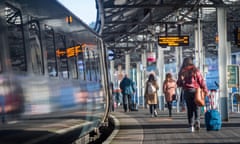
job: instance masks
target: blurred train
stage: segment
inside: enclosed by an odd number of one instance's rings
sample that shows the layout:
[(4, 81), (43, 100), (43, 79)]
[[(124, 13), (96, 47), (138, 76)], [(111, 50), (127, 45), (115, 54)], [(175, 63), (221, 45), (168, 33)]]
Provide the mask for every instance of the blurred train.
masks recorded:
[(55, 117), (68, 117), (68, 112), (73, 112), (82, 119), (83, 124), (91, 123), (91, 125), (83, 129), (79, 135), (80, 137), (85, 134), (90, 132), (99, 127), (107, 120), (109, 108), (109, 96), (107, 70), (105, 51), (101, 37), (93, 30), (84, 23), (56, 0), (43, 0), (39, 1), (33, 0), (1, 0), (0, 5), (0, 104), (1, 119), (3, 123), (10, 121), (12, 115), (17, 120), (34, 118), (47, 121)]

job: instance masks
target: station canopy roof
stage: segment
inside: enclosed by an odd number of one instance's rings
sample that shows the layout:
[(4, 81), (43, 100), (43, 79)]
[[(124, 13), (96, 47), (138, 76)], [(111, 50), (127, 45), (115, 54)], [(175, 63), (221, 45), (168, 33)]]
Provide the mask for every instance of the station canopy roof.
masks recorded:
[[(100, 32), (107, 48), (113, 50), (121, 63), (123, 55), (127, 52), (131, 54), (133, 61), (140, 61), (141, 57), (140, 55), (144, 50), (149, 51), (156, 51), (158, 43), (158, 36), (174, 36), (185, 35), (189, 36), (189, 46), (183, 46), (183, 56), (193, 56), (195, 51), (194, 36), (194, 31), (199, 19), (203, 32), (203, 45), (208, 56), (217, 54), (216, 44), (217, 28), (217, 22), (216, 7), (227, 7), (227, 20), (228, 32), (227, 39), (232, 43), (232, 51), (239, 51), (235, 43), (236, 35), (235, 31), (240, 24), (240, 0), (146, 0), (100, 0), (98, 10), (102, 15), (101, 22), (103, 27)], [(175, 62), (175, 47), (170, 47), (168, 51), (164, 51), (165, 62)]]

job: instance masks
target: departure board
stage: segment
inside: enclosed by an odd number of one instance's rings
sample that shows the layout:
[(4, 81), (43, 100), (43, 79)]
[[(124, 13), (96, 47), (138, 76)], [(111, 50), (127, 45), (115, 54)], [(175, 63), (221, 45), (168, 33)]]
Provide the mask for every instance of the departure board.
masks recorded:
[(189, 36), (159, 36), (158, 38), (158, 42), (159, 46), (188, 46), (189, 44)]
[(57, 57), (62, 57), (66, 56), (65, 57), (67, 56), (69, 59), (69, 57), (78, 56), (79, 53), (83, 53), (84, 52), (85, 44), (81, 45), (82, 46), (78, 45), (72, 47), (68, 47), (66, 50), (62, 49), (57, 49), (56, 52)]

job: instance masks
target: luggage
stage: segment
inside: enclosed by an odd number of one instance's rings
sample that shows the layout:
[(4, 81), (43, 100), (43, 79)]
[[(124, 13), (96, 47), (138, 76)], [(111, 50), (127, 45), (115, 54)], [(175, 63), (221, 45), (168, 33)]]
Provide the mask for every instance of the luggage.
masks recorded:
[(217, 104), (217, 99), (218, 99), (217, 95), (212, 95), (211, 93), (208, 97), (210, 101), (210, 106), (209, 106), (207, 111), (205, 113), (205, 122), (206, 130), (209, 131), (217, 131), (221, 129), (222, 124), (221, 115), (219, 111), (217, 109), (218, 106), (214, 105)]
[(217, 131), (221, 129), (222, 122), (221, 120), (221, 116), (219, 112), (220, 111), (218, 111), (215, 109), (209, 109), (211, 110), (207, 110), (207, 112), (205, 114), (205, 124), (207, 131)]

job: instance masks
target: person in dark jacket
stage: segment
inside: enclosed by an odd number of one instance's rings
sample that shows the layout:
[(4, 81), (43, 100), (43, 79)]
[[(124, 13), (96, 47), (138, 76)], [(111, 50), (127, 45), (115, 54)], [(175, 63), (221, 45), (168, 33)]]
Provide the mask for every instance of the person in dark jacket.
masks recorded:
[(129, 77), (128, 79), (127, 73), (120, 83), (120, 88), (122, 92), (123, 100), (123, 107), (125, 112), (127, 112), (128, 108), (130, 112), (131, 111), (133, 110), (132, 100), (132, 97), (135, 92), (134, 84), (132, 80)]
[[(198, 68), (193, 64), (193, 59), (190, 57), (188, 57), (184, 59), (182, 66), (179, 72), (178, 77), (177, 83), (178, 87), (182, 87), (182, 88), (184, 92), (184, 97), (186, 101), (187, 106), (187, 110), (188, 122), (190, 127), (190, 131), (193, 132), (195, 131), (193, 130), (199, 130), (200, 128), (200, 108), (195, 104), (194, 100), (196, 89), (200, 87), (207, 95), (208, 90), (204, 79)], [(194, 120), (195, 118), (195, 122)]]

